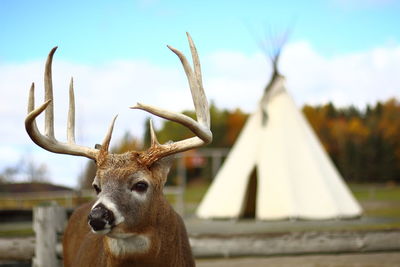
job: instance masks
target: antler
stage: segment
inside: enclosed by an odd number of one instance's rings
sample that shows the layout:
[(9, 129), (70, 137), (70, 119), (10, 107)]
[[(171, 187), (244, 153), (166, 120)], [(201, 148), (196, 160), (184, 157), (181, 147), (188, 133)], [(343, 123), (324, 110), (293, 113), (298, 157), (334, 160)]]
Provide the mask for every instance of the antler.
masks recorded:
[[(208, 144), (212, 141), (212, 134), (210, 130), (210, 117), (208, 103), (203, 89), (200, 64), (196, 48), (189, 34), (187, 33), (189, 43), (194, 67), (192, 69), (185, 56), (178, 50), (170, 46), (167, 47), (176, 54), (181, 61), (189, 83), (198, 121), (179, 113), (172, 112), (148, 105), (138, 103), (133, 109), (141, 109), (168, 120), (174, 121), (183, 125), (190, 129), (197, 136), (173, 143), (159, 144), (154, 131), (152, 123), (150, 124), (151, 136), (152, 137), (151, 146), (146, 152), (141, 154), (141, 161), (148, 166), (158, 160), (166, 156)], [(109, 145), (116, 117), (112, 121), (102, 145), (100, 149), (81, 146), (75, 143), (75, 107), (73, 85), (73, 80), (71, 79), (69, 91), (69, 107), (67, 129), (67, 143), (56, 140), (54, 133), (54, 123), (52, 77), (52, 60), (57, 47), (54, 47), (50, 52), (46, 61), (44, 78), (45, 96), (45, 101), (42, 105), (35, 109), (34, 100), (34, 84), (33, 82), (29, 93), (28, 110), (28, 114), (25, 120), (25, 127), (28, 134), (35, 143), (41, 147), (51, 152), (71, 155), (82, 156), (96, 160), (101, 155), (108, 152)], [(38, 130), (35, 119), (45, 110), (45, 129), (43, 134)]]
[(140, 109), (146, 111), (155, 115), (181, 124), (191, 130), (196, 136), (191, 138), (171, 143), (163, 144), (159, 144), (154, 131), (152, 123), (150, 121), (151, 142), (151, 146), (146, 152), (141, 155), (141, 159), (143, 163), (149, 166), (157, 160), (167, 156), (205, 145), (211, 143), (212, 139), (212, 133), (210, 130), (210, 118), (208, 102), (203, 88), (200, 64), (196, 48), (190, 35), (187, 33), (189, 44), (191, 51), (193, 63), (193, 71), (185, 56), (178, 50), (170, 46), (166, 46), (179, 57), (185, 71), (189, 84), (196, 112), (198, 122), (183, 114), (169, 111), (152, 106), (139, 103), (132, 107), (132, 109)]
[[(25, 127), (28, 134), (35, 143), (41, 147), (51, 152), (79, 156), (83, 156), (95, 160), (100, 152), (101, 151), (108, 151), (109, 143), (111, 138), (112, 132), (116, 117), (113, 120), (108, 130), (106, 137), (100, 150), (82, 146), (75, 144), (75, 106), (73, 84), (73, 79), (71, 78), (69, 90), (69, 107), (67, 129), (67, 143), (60, 142), (55, 138), (54, 131), (54, 116), (53, 107), (54, 103), (53, 99), (52, 72), (52, 59), (57, 47), (54, 47), (50, 52), (46, 61), (44, 78), (45, 96), (45, 103), (35, 109), (34, 102), (34, 84), (33, 82), (29, 93), (28, 110), (28, 114), (25, 120)], [(35, 119), (45, 110), (45, 126), (44, 135), (38, 130)]]

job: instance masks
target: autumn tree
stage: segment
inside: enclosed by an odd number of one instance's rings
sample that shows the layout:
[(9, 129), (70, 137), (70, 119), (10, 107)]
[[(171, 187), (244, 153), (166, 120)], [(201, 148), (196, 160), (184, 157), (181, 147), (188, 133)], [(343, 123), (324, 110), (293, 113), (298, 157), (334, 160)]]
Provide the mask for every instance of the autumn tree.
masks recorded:
[(332, 104), (317, 107), (307, 106), (303, 108), (304, 113), (317, 134), (345, 179), (358, 182), (377, 182), (394, 181), (399, 180), (400, 174), (400, 104), (396, 99), (391, 99), (383, 103), (378, 103), (374, 106), (367, 106), (366, 110), (361, 110), (353, 106), (336, 109)]
[(243, 127), (249, 115), (243, 112), (239, 109), (235, 109), (233, 112), (229, 112), (228, 115), (227, 121), (226, 140), (228, 144), (228, 146), (232, 146), (235, 142)]

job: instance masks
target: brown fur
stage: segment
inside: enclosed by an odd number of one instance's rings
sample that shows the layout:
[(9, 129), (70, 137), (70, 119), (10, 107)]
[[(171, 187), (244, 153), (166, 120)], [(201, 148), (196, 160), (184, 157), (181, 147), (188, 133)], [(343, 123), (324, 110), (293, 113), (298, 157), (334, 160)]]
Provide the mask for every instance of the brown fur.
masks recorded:
[(141, 175), (145, 176), (151, 180), (151, 191), (148, 195), (145, 203), (139, 203), (135, 207), (133, 203), (124, 203), (129, 212), (135, 210), (132, 222), (128, 219), (112, 229), (111, 233), (133, 233), (137, 235), (146, 235), (150, 241), (150, 248), (144, 252), (131, 253), (124, 255), (113, 255), (108, 246), (109, 234), (101, 235), (92, 233), (87, 222), (87, 217), (94, 203), (87, 203), (77, 209), (70, 218), (63, 240), (64, 267), (95, 266), (95, 267), (108, 266), (161, 266), (166, 267), (195, 266), (185, 227), (181, 218), (172, 208), (165, 198), (162, 192), (170, 164), (163, 162), (157, 162), (150, 167), (141, 165), (138, 160), (139, 154), (135, 151), (120, 155), (112, 155), (102, 156), (101, 163), (98, 167), (97, 176), (106, 191), (108, 186), (113, 187), (109, 190), (116, 188), (116, 193), (123, 192), (120, 188), (130, 181), (131, 174), (140, 171)]

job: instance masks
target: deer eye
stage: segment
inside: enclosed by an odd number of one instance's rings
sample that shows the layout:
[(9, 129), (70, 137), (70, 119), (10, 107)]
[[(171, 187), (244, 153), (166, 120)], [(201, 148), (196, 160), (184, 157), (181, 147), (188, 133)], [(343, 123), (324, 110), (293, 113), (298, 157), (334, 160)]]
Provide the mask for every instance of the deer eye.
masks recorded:
[(133, 191), (139, 192), (142, 193), (146, 191), (148, 187), (148, 184), (145, 182), (142, 181), (135, 183), (131, 189)]
[(94, 184), (93, 185), (94, 190), (95, 188), (96, 194), (99, 194), (101, 191), (100, 187), (98, 185)]

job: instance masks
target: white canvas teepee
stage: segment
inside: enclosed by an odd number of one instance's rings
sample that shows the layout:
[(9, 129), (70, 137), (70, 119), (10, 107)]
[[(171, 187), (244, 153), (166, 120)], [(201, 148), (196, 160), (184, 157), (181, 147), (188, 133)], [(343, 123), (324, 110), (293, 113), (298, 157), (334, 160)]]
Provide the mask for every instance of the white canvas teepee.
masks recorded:
[(256, 111), (250, 116), (236, 142), (197, 210), (197, 216), (201, 218), (239, 218), (249, 213), (257, 219), (266, 220), (289, 219), (323, 219), (359, 217), (362, 212), (360, 206), (354, 198), (308, 123), (296, 106), (293, 100), (286, 90), (285, 79), (276, 69), (276, 61), (274, 61), (274, 73)]

